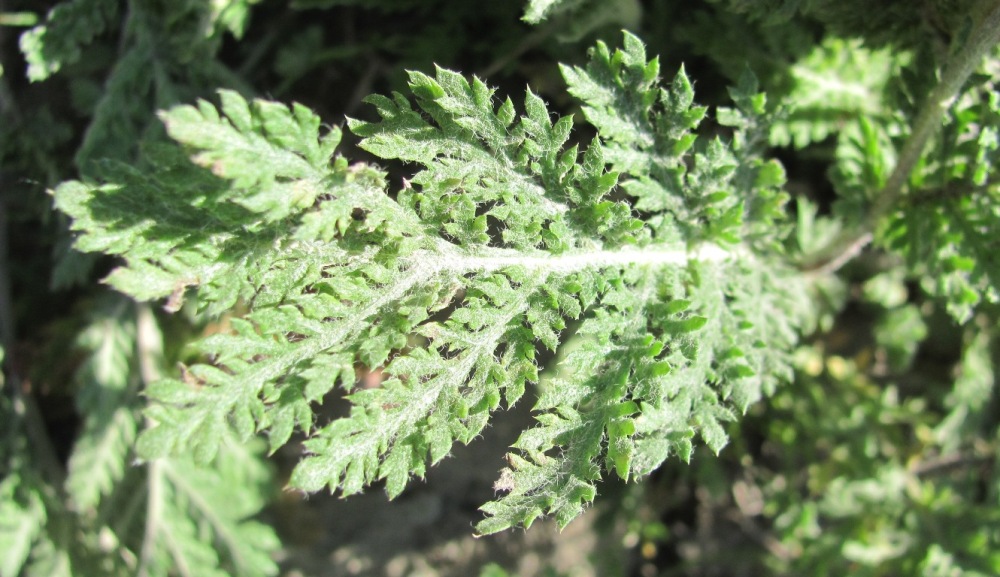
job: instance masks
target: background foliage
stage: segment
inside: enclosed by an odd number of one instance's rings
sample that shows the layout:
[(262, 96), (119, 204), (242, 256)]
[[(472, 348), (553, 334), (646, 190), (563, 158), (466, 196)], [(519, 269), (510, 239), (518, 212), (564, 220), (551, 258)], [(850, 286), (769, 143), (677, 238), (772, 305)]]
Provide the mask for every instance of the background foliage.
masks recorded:
[[(0, 322), (4, 363), (0, 456), (0, 575), (250, 575), (355, 573), (685, 575), (994, 575), (1000, 573), (1000, 495), (996, 395), (1000, 198), (993, 167), (1000, 156), (1000, 47), (987, 41), (952, 94), (939, 94), (1000, 6), (989, 0), (894, 2), (775, 0), (535, 0), (519, 3), (393, 0), (10, 1), (0, 9)], [(747, 309), (779, 296), (787, 313), (765, 332), (776, 340), (746, 361), (762, 380), (735, 394), (712, 366), (691, 364), (689, 393), (736, 397), (716, 418), (678, 425), (652, 407), (642, 407), (647, 429), (628, 423), (651, 388), (603, 397), (617, 375), (586, 363), (595, 342), (622, 338), (600, 313), (575, 324), (568, 309), (591, 306), (587, 286), (654, 287), (678, 280), (561, 278), (506, 350), (537, 354), (531, 362), (500, 356), (502, 378), (506, 411), (447, 432), (426, 421), (427, 446), (404, 445), (420, 457), (399, 465), (393, 437), (371, 439), (375, 457), (343, 462), (333, 486), (351, 494), (370, 482), (397, 496), (395, 520), (374, 528), (385, 549), (366, 548), (361, 539), (370, 493), (338, 503), (280, 492), (288, 483), (313, 490), (325, 485), (295, 467), (312, 420), (372, 431), (373, 407), (390, 414), (411, 401), (400, 384), (361, 369), (420, 346), (408, 336), (424, 314), (454, 331), (432, 307), (461, 293), (478, 299), (459, 327), (485, 338), (520, 305), (502, 275), (435, 289), (431, 302), (408, 301), (388, 320), (355, 330), (354, 348), (314, 360), (300, 383), (277, 379), (262, 390), (260, 407), (217, 386), (252, 366), (240, 358), (308, 348), (306, 334), (287, 335), (288, 309), (253, 309), (329, 291), (352, 300), (424, 242), (414, 231), (429, 222), (467, 245), (543, 246), (554, 255), (598, 237), (607, 245), (638, 243), (650, 251), (665, 237), (718, 241), (729, 235), (796, 273), (779, 283), (784, 291), (746, 289), (768, 281), (769, 267), (729, 270), (725, 306), (689, 299), (710, 312)], [(572, 161), (573, 189), (592, 191), (563, 230), (532, 217), (545, 208), (461, 181), (412, 135), (440, 131), (441, 149), (467, 143), (509, 113), (503, 145), (522, 164), (502, 183), (513, 190), (524, 173), (554, 182), (554, 158)], [(283, 240), (291, 228), (301, 239), (351, 239), (345, 251), (388, 236), (402, 240), (347, 284), (299, 290), (316, 269), (283, 286), (265, 274), (289, 254)], [(683, 342), (691, 315), (637, 298), (641, 291), (593, 289), (602, 311), (635, 311), (652, 338), (618, 360), (642, 382), (658, 382), (657, 354)], [(565, 558), (544, 526), (481, 540), (469, 553), (434, 558), (437, 543), (393, 535), (392, 528), (420, 533), (428, 514), (447, 540), (524, 523), (546, 512), (565, 524), (598, 493), (595, 509), (567, 527), (595, 536), (594, 559)], [(514, 490), (517, 480), (559, 478), (571, 500), (556, 504)], [(444, 413), (499, 407), (501, 394), (484, 387), (479, 398), (449, 397)], [(461, 99), (471, 87), (449, 69), (478, 76), (496, 90), (491, 107)], [(319, 194), (301, 182), (338, 191), (327, 215), (299, 219)], [(499, 450), (483, 461), (453, 444), (481, 434)], [(295, 532), (329, 506), (342, 515), (332, 524)], [(421, 485), (404, 487), (406, 478), (448, 455)], [(335, 376), (369, 412), (351, 416)], [(464, 351), (457, 336), (440, 350), (444, 368)], [(682, 181), (679, 205), (664, 205), (660, 188)], [(705, 350), (730, 350), (734, 343), (703, 332)], [(199, 406), (183, 396), (194, 385), (216, 400)], [(481, 215), (468, 200), (520, 210)], [(329, 452), (321, 435), (305, 445), (316, 456)], [(486, 226), (506, 218), (522, 238)], [(598, 375), (584, 388), (574, 388), (573, 372)], [(718, 181), (702, 166), (735, 166)], [(275, 349), (253, 349), (257, 334), (269, 335)], [(423, 357), (426, 380), (445, 372)], [(560, 460), (532, 455), (558, 445)], [(475, 508), (500, 496), (486, 518)], [(564, 476), (552, 476), (551, 463), (568, 463)], [(535, 360), (547, 370), (536, 389)], [(797, 346), (779, 330), (795, 326)], [(306, 386), (318, 373), (330, 386)], [(423, 116), (394, 115), (413, 105)], [(473, 167), (480, 154), (455, 157)], [(947, 106), (927, 114), (937, 95)], [(738, 385), (751, 378), (733, 365)], [(183, 434), (212, 441), (187, 445)]]

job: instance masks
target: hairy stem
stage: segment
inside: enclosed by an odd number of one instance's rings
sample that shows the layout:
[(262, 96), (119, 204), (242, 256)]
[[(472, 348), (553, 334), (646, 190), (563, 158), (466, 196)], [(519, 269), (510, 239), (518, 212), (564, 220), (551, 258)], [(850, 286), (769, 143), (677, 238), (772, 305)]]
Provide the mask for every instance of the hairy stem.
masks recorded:
[(139, 564), (136, 574), (140, 577), (148, 577), (158, 539), (160, 539), (159, 530), (163, 512), (163, 462), (159, 460), (154, 460), (147, 465), (147, 506), (143, 539), (139, 557)]
[(607, 250), (600, 249), (555, 255), (544, 253), (533, 255), (513, 250), (501, 249), (485, 250), (475, 256), (457, 252), (452, 244), (440, 241), (437, 253), (418, 253), (411, 258), (417, 267), (451, 272), (493, 271), (508, 267), (522, 267), (535, 271), (570, 273), (592, 268), (610, 267), (683, 265), (693, 261), (718, 262), (751, 258), (751, 253), (743, 247), (724, 248), (713, 244), (706, 244), (690, 248), (682, 246), (670, 247), (660, 247), (626, 248)]
[(138, 362), (142, 381), (144, 387), (158, 380), (162, 377), (160, 369), (163, 353), (163, 347), (162, 336), (156, 320), (150, 307), (147, 303), (136, 303), (136, 338)]
[(800, 269), (808, 271), (833, 272), (859, 253), (872, 240), (874, 232), (880, 222), (893, 210), (904, 193), (907, 180), (918, 162), (929, 141), (941, 127), (941, 119), (953, 103), (965, 83), (987, 53), (1000, 42), (1000, 1), (990, 0), (984, 7), (983, 16), (973, 29), (962, 47), (951, 55), (944, 66), (938, 83), (928, 96), (914, 121), (910, 135), (900, 152), (897, 163), (864, 220), (856, 227), (840, 234), (828, 246), (807, 258), (800, 265)]
[[(147, 506), (144, 533), (139, 558), (139, 566), (136, 574), (142, 577), (149, 575), (155, 549), (160, 536), (159, 531), (163, 513), (163, 484), (164, 466), (161, 460), (152, 460), (147, 466)], [(144, 388), (160, 378), (159, 362), (162, 357), (162, 337), (156, 324), (156, 320), (149, 305), (145, 303), (137, 303), (136, 308), (136, 346), (140, 373)]]

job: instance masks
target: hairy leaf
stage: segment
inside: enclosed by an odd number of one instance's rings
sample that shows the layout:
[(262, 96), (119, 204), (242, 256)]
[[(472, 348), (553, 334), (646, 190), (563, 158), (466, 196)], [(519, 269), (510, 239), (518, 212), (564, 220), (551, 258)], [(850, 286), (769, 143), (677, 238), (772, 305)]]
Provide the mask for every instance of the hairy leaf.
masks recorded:
[(997, 249), (996, 232), (1000, 226), (1000, 183), (994, 175), (994, 167), (1000, 163), (1000, 57), (995, 56), (986, 61), (984, 68), (988, 74), (982, 83), (971, 86), (957, 98), (937, 146), (927, 152), (920, 166), (910, 178), (911, 189), (901, 208), (890, 216), (883, 237), (886, 245), (904, 256), (911, 268), (921, 274), (924, 290), (943, 299), (950, 314), (961, 323), (967, 321), (980, 303), (1000, 302), (1000, 260)]
[(58, 4), (48, 12), (45, 23), (35, 27), (21, 35), (20, 48), (28, 64), (27, 77), (33, 81), (42, 81), (59, 71), (65, 65), (72, 64), (80, 58), (82, 48), (107, 29), (110, 23), (117, 18), (119, 3), (114, 0), (68, 0)]
[[(779, 263), (783, 170), (758, 156), (764, 103), (749, 75), (733, 92), (736, 108), (719, 112), (733, 139), (701, 141), (693, 132), (708, 110), (694, 105), (692, 87), (682, 70), (668, 89), (659, 87), (657, 60), (647, 61), (641, 41), (627, 34), (623, 51), (598, 44), (589, 67), (562, 69), (599, 136), (586, 146), (572, 142), (572, 118), (553, 116), (544, 101), (529, 90), (522, 102), (499, 98), (484, 82), (440, 68), (432, 75), (410, 72), (411, 95), (370, 96), (377, 121), (348, 120), (362, 148), (382, 159), (410, 163), (415, 170), (390, 194), (382, 170), (335, 156), (339, 131), (324, 131), (311, 111), (221, 92), (220, 103), (178, 107), (162, 114), (168, 132), (192, 158), (193, 166), (165, 148), (151, 156), (156, 172), (111, 165), (106, 183), (68, 183), (55, 192), (57, 206), (74, 217), (79, 248), (118, 254), (126, 260), (108, 282), (139, 299), (163, 298), (174, 309), (187, 287), (197, 287), (200, 305), (215, 314), (240, 304), (247, 313), (231, 320), (232, 331), (209, 336), (197, 345), (207, 360), (149, 388), (151, 427), (140, 436), (139, 452), (148, 458), (184, 452), (205, 463), (217, 455), (230, 429), (240, 441), (265, 432), (274, 451), (300, 429), (308, 454), (292, 473), (292, 487), (353, 494), (382, 479), (390, 496), (403, 492), (408, 480), (448, 455), (454, 442), (471, 443), (501, 404), (515, 404), (539, 378), (541, 351), (561, 352), (569, 335), (578, 341), (536, 403), (538, 425), (524, 432), (508, 459), (507, 494), (488, 506), (479, 532), (494, 532), (550, 513), (564, 526), (595, 498), (595, 482), (607, 471), (627, 479), (647, 474), (673, 453), (689, 459), (694, 436), (718, 452), (727, 441), (723, 426), (788, 375), (786, 353), (796, 337), (797, 311), (801, 292)], [(313, 407), (338, 386), (347, 392), (352, 411), (330, 422), (316, 422)], [(379, 371), (384, 380), (373, 386), (355, 387), (355, 366)]]

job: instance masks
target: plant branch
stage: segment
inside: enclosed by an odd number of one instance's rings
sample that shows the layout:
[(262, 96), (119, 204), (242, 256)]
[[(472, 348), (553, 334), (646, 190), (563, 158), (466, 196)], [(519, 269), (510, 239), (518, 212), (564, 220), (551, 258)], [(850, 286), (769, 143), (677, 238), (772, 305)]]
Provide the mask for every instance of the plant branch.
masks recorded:
[(924, 477), (948, 474), (961, 470), (974, 467), (989, 466), (993, 464), (995, 460), (993, 455), (978, 456), (974, 455), (959, 454), (945, 455), (919, 463), (911, 469), (911, 472), (918, 477)]
[(808, 257), (800, 265), (800, 270), (833, 272), (859, 253), (870, 242), (878, 225), (896, 206), (905, 191), (906, 183), (931, 138), (937, 133), (941, 126), (941, 118), (951, 106), (965, 83), (987, 53), (1000, 42), (1000, 0), (991, 0), (986, 4), (983, 18), (973, 29), (962, 47), (951, 55), (943, 67), (939, 82), (927, 97), (914, 122), (912, 130), (899, 155), (896, 165), (861, 224), (840, 234), (827, 247)]

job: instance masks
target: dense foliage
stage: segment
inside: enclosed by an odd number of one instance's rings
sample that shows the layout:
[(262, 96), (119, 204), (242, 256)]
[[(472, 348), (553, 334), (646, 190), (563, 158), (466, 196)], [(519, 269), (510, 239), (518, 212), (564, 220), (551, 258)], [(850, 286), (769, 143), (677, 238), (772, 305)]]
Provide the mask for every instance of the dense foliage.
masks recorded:
[[(275, 575), (288, 550), (261, 515), (276, 493), (275, 467), (290, 489), (350, 496), (380, 485), (391, 499), (521, 403), (530, 403), (534, 420), (509, 448), (475, 530), (483, 536), (551, 517), (563, 528), (605, 493), (648, 571), (706, 572), (727, 566), (702, 539), (696, 556), (666, 519), (693, 508), (730, 519), (731, 527), (699, 521), (699, 535), (717, 531), (714, 546), (750, 538), (743, 569), (794, 575), (990, 575), (1000, 572), (1000, 483), (994, 385), (998, 346), (1000, 191), (992, 168), (1000, 159), (1000, 4), (995, 0), (930, 0), (913, 2), (747, 1), (530, 0), (526, 6), (484, 8), (447, 0), (299, 0), (286, 7), (249, 0), (161, 2), (66, 0), (45, 12), (27, 0), (0, 14), (0, 183), (0, 310), (4, 372), (0, 497), (0, 575)], [(656, 497), (694, 490), (688, 501)]]

